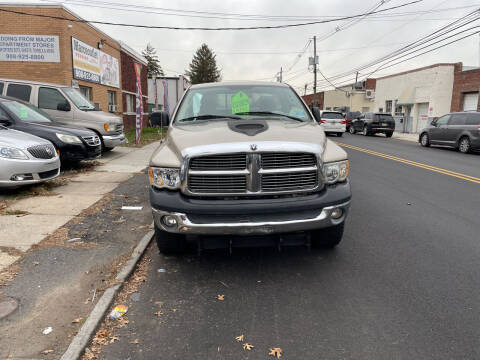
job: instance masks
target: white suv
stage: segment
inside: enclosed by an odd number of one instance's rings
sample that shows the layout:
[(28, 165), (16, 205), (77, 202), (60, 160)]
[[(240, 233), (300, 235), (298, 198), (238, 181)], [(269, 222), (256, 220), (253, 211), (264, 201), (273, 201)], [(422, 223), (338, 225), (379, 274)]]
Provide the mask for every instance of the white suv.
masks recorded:
[(335, 133), (339, 137), (343, 135), (346, 131), (346, 121), (342, 113), (337, 111), (332, 111), (326, 110), (320, 112), (321, 116), (319, 121), (324, 130), (327, 134), (331, 133)]

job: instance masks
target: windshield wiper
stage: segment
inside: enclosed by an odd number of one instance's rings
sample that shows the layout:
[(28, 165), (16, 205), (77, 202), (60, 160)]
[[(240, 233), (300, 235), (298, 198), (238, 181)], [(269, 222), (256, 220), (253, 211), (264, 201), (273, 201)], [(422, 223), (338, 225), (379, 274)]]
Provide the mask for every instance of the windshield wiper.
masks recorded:
[(177, 121), (181, 122), (186, 121), (205, 120), (212, 119), (240, 119), (242, 118), (238, 116), (228, 115), (197, 115), (199, 116), (194, 116), (181, 119), (177, 120)]
[(252, 112), (240, 112), (235, 114), (240, 115), (270, 115), (286, 117), (297, 121), (304, 122), (304, 120), (300, 118), (284, 114), (280, 113), (270, 112), (254, 111)]

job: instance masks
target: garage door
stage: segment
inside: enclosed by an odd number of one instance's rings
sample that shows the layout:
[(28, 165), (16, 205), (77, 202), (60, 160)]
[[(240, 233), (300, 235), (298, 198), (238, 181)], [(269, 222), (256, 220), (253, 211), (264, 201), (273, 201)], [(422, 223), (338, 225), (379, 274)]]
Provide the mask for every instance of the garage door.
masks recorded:
[(463, 103), (463, 111), (475, 111), (477, 110), (479, 93), (466, 93), (468, 94), (464, 94)]
[(418, 107), (417, 128), (416, 132), (419, 132), (427, 126), (428, 122), (428, 115), (429, 103), (420, 103), (419, 102)]

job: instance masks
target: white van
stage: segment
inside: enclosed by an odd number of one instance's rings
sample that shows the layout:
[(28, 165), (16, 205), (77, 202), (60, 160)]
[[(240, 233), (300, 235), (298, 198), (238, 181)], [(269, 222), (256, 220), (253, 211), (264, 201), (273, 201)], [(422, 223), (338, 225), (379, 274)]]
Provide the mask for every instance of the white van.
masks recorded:
[(104, 112), (96, 109), (94, 105), (81, 94), (77, 89), (62, 85), (29, 81), (24, 80), (4, 79), (0, 78), (0, 95), (8, 96), (20, 99), (31, 103), (46, 112), (55, 121), (71, 125), (81, 126), (89, 129), (97, 133), (100, 137), (102, 141), (102, 151), (108, 151), (121, 144), (127, 141), (123, 132), (123, 119), (113, 114)]

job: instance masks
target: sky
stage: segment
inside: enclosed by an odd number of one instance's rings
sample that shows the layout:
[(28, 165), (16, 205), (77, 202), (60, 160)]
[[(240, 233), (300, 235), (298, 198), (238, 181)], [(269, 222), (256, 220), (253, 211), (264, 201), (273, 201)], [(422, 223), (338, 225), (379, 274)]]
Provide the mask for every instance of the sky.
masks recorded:
[[(178, 75), (185, 72), (196, 49), (204, 42), (216, 53), (217, 63), (222, 72), (222, 80), (258, 80), (275, 81), (278, 72), (283, 68), (283, 79), (303, 94), (307, 83), (307, 94), (312, 92), (313, 74), (308, 65), (308, 58), (313, 55), (313, 43), (308, 41), (317, 35), (318, 68), (327, 79), (337, 74), (348, 73), (348, 76), (330, 81), (337, 86), (355, 79), (355, 68), (387, 54), (438, 29), (480, 7), (479, 0), (423, 0), (418, 3), (362, 18), (352, 24), (349, 20), (282, 29), (230, 31), (205, 31), (128, 28), (109, 25), (95, 25), (107, 34), (124, 42), (139, 52), (149, 43), (156, 49), (162, 67), (167, 75)], [(134, 3), (117, 0), (60, 0), (63, 4), (85, 19), (90, 20), (149, 25), (215, 27), (239, 27), (289, 24), (309, 21), (304, 18), (327, 19), (364, 13), (376, 7), (380, 10), (408, 3), (412, 0), (373, 0), (305, 0), (301, 1), (281, 0), (210, 0), (206, 1), (190, 0), (139, 0)], [(440, 62), (462, 62), (466, 66), (479, 66), (480, 48), (480, 38), (478, 34), (445, 47), (386, 69), (380, 69), (370, 77), (378, 77)], [(329, 89), (331, 85), (319, 74), (318, 91)], [(360, 80), (377, 68), (373, 67), (359, 73)], [(230, 14), (262, 15), (262, 19), (235, 15)], [(480, 24), (479, 20), (454, 32)], [(176, 15), (164, 9), (177, 9)], [(479, 31), (478, 27), (464, 34)], [(39, 0), (29, 2), (47, 3)], [(218, 16), (210, 13), (223, 13)]]

